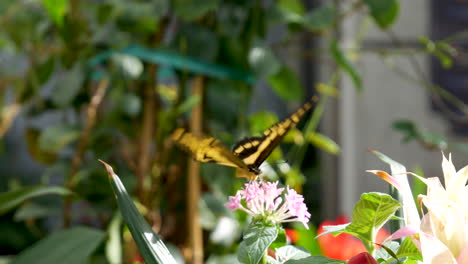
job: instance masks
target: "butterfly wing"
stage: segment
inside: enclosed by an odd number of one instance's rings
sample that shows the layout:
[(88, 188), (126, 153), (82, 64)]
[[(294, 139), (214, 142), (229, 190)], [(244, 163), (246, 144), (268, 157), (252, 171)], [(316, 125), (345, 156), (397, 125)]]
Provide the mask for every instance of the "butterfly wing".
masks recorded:
[(294, 113), (286, 119), (275, 124), (263, 132), (262, 137), (256, 137), (246, 138), (239, 142), (233, 149), (233, 153), (238, 157), (252, 170), (258, 170), (258, 168), (266, 159), (280, 142), (289, 130), (297, 125), (301, 119), (312, 107), (312, 102), (307, 102)]
[(244, 170), (248, 171), (249, 169), (243, 161), (236, 156), (228, 149), (218, 140), (214, 138), (210, 137), (202, 137), (196, 136), (191, 133), (187, 132), (181, 128), (177, 128), (172, 134), (170, 138), (193, 157), (196, 160), (202, 162), (211, 162), (216, 163), (222, 165), (244, 169)]

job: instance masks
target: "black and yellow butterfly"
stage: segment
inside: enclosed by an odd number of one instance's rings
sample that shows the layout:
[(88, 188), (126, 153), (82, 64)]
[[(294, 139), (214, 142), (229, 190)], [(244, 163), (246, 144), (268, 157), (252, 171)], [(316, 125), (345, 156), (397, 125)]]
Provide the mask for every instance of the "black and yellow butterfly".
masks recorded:
[(252, 179), (261, 173), (260, 166), (267, 158), (290, 129), (296, 126), (301, 119), (312, 107), (312, 101), (317, 101), (315, 96), (311, 101), (307, 102), (293, 114), (284, 120), (273, 125), (263, 132), (262, 136), (246, 138), (238, 142), (234, 147), (232, 152), (227, 148), (217, 139), (210, 137), (200, 137), (187, 132), (181, 128), (176, 129), (171, 135), (171, 139), (186, 151), (191, 154), (194, 159), (200, 162), (211, 162), (227, 166), (235, 167), (247, 172), (247, 178)]

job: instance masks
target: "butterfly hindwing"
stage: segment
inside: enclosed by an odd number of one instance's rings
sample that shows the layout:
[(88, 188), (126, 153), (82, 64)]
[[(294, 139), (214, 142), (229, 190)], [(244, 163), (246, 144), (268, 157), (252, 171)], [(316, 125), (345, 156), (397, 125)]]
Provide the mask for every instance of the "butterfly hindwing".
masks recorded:
[(191, 133), (187, 132), (183, 128), (178, 128), (171, 134), (171, 139), (186, 151), (191, 154), (194, 159), (201, 162), (212, 162), (226, 166), (237, 167), (248, 171), (248, 167), (236, 156), (223, 145), (222, 145), (220, 141), (214, 138), (210, 137), (202, 137), (196, 136)]

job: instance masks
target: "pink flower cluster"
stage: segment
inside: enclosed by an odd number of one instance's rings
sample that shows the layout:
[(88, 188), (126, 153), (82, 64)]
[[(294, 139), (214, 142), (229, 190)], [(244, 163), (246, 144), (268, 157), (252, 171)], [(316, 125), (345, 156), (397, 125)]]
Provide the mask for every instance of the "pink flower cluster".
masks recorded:
[[(233, 210), (241, 209), (251, 215), (255, 218), (262, 219), (268, 222), (276, 223), (299, 221), (308, 229), (308, 225), (307, 224), (311, 215), (307, 210), (307, 206), (305, 205), (303, 196), (299, 194), (294, 190), (287, 187), (286, 192), (284, 188), (277, 188), (278, 182), (260, 182), (255, 181), (245, 184), (245, 188), (237, 192), (235, 196), (229, 196), (229, 202), (224, 205)], [(282, 195), (284, 192), (284, 200)], [(243, 200), (245, 205), (242, 204)]]

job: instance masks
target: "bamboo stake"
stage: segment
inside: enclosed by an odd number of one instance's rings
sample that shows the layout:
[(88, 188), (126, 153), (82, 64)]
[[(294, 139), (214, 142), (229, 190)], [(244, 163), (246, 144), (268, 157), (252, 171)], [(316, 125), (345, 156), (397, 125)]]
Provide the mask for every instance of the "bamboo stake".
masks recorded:
[[(195, 264), (203, 264), (203, 242), (202, 231), (199, 219), (198, 203), (200, 198), (201, 181), (200, 180), (200, 163), (190, 159), (188, 165), (188, 177), (187, 182), (188, 189), (187, 202), (188, 226), (190, 253), (191, 253), (189, 257), (190, 263)], [(193, 109), (191, 114), (190, 127), (191, 132), (197, 135), (202, 135), (202, 101), (200, 101)], [(202, 99), (203, 91), (203, 86), (204, 84), (202, 76), (197, 76), (194, 80), (192, 90), (192, 95), (197, 95)]]

